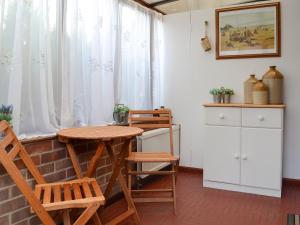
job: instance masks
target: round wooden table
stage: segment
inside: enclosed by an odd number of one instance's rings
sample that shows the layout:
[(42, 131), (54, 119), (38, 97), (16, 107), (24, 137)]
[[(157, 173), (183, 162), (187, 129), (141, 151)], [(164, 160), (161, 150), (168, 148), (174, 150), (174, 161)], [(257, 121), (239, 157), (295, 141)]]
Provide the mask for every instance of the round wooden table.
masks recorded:
[[(105, 148), (113, 164), (113, 171), (107, 187), (104, 193), (105, 198), (108, 199), (113, 187), (117, 180), (119, 183), (128, 205), (128, 210), (112, 220), (109, 224), (116, 224), (124, 220), (130, 216), (133, 218), (136, 224), (141, 224), (140, 220), (133, 201), (129, 192), (125, 179), (122, 174), (121, 171), (122, 166), (129, 151), (131, 140), (143, 133), (142, 129), (133, 127), (117, 126), (96, 126), (94, 127), (87, 127), (63, 129), (57, 133), (60, 142), (65, 143), (77, 177), (82, 178), (83, 176), (76, 153), (74, 149), (72, 141), (77, 140), (83, 140), (98, 141), (98, 146), (96, 151), (90, 162), (88, 164), (88, 168), (85, 176), (90, 177), (95, 176), (95, 172), (100, 158), (104, 151)], [(117, 157), (114, 152), (112, 147), (115, 140), (120, 140), (124, 143), (122, 149)]]

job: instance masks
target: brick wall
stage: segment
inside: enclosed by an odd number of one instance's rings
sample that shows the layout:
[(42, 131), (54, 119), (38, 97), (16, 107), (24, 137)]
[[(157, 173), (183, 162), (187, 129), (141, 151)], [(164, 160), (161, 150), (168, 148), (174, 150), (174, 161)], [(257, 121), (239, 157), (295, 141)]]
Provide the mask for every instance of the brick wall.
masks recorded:
[[(42, 174), (46, 178), (47, 182), (51, 182), (76, 178), (71, 162), (64, 144), (58, 142), (57, 137), (47, 139), (23, 142), (23, 144)], [(30, 213), (30, 208), (23, 196), (8, 175), (2, 166), (0, 164), (0, 225), (37, 225), (42, 223), (40, 221), (35, 215)], [(107, 185), (112, 172), (112, 165), (106, 152), (105, 152), (99, 163), (96, 172), (96, 178), (104, 191), (106, 186)], [(75, 149), (79, 157), (79, 161), (83, 172), (86, 171), (88, 162), (96, 150), (97, 144), (95, 143), (78, 142), (75, 146)], [(16, 159), (16, 163), (31, 186), (34, 186), (34, 180), (23, 164), (20, 159)], [(122, 146), (122, 144), (119, 140), (114, 147), (114, 150), (118, 152)], [(113, 194), (119, 193), (119, 188), (117, 184), (114, 188)], [(137, 145), (133, 144), (133, 149)]]

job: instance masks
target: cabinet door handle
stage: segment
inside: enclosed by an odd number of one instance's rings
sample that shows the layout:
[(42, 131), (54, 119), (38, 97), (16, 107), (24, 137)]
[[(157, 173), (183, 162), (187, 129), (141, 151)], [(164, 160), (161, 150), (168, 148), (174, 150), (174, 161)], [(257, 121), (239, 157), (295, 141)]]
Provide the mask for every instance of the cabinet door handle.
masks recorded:
[(265, 118), (261, 115), (258, 116), (259, 121), (264, 121)]
[(240, 156), (237, 152), (234, 156), (235, 159), (239, 159), (240, 157)]
[(225, 115), (222, 113), (220, 113), (219, 116), (220, 119), (225, 119)]
[(247, 160), (247, 155), (245, 154), (243, 154), (242, 157), (243, 160)]

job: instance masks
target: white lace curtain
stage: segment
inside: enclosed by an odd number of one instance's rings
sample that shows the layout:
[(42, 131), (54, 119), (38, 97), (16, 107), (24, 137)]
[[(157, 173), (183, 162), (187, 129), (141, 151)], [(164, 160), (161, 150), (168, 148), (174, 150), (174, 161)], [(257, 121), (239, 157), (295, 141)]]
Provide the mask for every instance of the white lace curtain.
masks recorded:
[(160, 85), (161, 73), (160, 60), (162, 40), (162, 15), (148, 10), (134, 3), (122, 0), (119, 5), (120, 31), (119, 29), (120, 36), (118, 40), (118, 46), (117, 50), (118, 54), (117, 67), (118, 71), (116, 71), (117, 79), (116, 101), (121, 102), (132, 108), (147, 109), (152, 108), (156, 108), (160, 106)]
[(78, 126), (93, 124), (102, 124), (111, 120), (114, 103), (114, 76), (115, 50), (117, 26), (117, 2), (112, 0), (88, 0), (67, 0), (65, 6), (65, 25), (63, 47), (63, 63), (62, 98), (61, 123), (63, 127)]
[(55, 132), (58, 127), (55, 110), (53, 81), (56, 68), (60, 60), (55, 57), (57, 42), (58, 44), (58, 34), (56, 25), (60, 17), (58, 9), (60, 8), (59, 1), (47, 0), (24, 1), (16, 0), (1, 0), (0, 5), (0, 102), (3, 103), (13, 104), (14, 108), (13, 119), (14, 130), (18, 133), (27, 133), (33, 135)]
[(160, 68), (159, 64), (161, 28), (162, 19), (159, 15), (142, 8), (131, 2), (126, 0), (0, 0), (0, 103), (13, 104), (14, 108), (13, 121), (14, 128), (17, 134), (30, 136), (45, 135), (56, 132), (58, 128), (76, 126), (102, 124), (112, 121), (112, 111), (115, 103), (123, 103), (128, 105), (132, 108), (151, 108), (159, 106)]

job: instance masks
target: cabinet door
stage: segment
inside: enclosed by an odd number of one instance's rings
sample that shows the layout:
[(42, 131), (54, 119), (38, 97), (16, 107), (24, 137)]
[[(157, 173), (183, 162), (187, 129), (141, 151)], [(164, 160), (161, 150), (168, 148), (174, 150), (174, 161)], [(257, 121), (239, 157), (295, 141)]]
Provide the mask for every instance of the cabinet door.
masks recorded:
[(280, 129), (247, 128), (242, 128), (242, 137), (241, 166), (241, 184), (250, 186), (281, 190), (282, 165), (282, 130)]
[(205, 130), (206, 138), (204, 160), (204, 179), (206, 180), (215, 181), (234, 184), (240, 184), (240, 132), (241, 128), (237, 127), (213, 126), (206, 126)]

